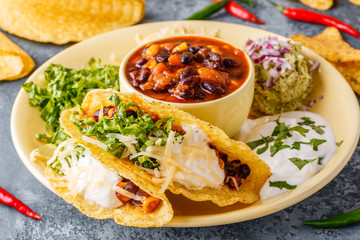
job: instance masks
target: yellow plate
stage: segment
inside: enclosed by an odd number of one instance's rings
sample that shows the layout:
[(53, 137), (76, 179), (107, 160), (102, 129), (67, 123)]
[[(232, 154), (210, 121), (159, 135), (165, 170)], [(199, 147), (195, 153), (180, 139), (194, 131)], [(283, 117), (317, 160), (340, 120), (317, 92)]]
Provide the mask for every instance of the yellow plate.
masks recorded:
[[(286, 208), (310, 196), (326, 185), (340, 172), (351, 157), (358, 142), (360, 129), (360, 115), (358, 102), (353, 92), (347, 83), (337, 70), (328, 62), (308, 49), (304, 49), (304, 55), (312, 60), (321, 62), (320, 72), (314, 72), (315, 89), (310, 98), (316, 98), (321, 95), (325, 98), (319, 102), (310, 110), (324, 116), (330, 123), (334, 131), (337, 141), (345, 140), (337, 150), (330, 162), (316, 175), (293, 190), (279, 196), (247, 206), (237, 204), (227, 207), (221, 208), (209, 203), (203, 203), (193, 202), (182, 197), (169, 194), (169, 199), (174, 206), (175, 216), (168, 226), (177, 227), (189, 227), (218, 225), (244, 221), (264, 216)], [(86, 64), (91, 57), (101, 58), (104, 64), (114, 64), (109, 57), (113, 54), (120, 58), (124, 57), (128, 52), (136, 46), (134, 39), (135, 35), (139, 33), (143, 36), (154, 33), (167, 26), (187, 26), (197, 32), (207, 31), (211, 32), (219, 30), (217, 36), (241, 48), (247, 39), (267, 35), (277, 35), (269, 32), (241, 25), (209, 21), (183, 21), (179, 22), (163, 22), (144, 24), (107, 33), (77, 44), (61, 52), (46, 62), (29, 77), (28, 81), (35, 81), (49, 63), (60, 63), (67, 67), (79, 69)], [(11, 119), (11, 129), (13, 141), (17, 151), (24, 164), (29, 170), (43, 185), (52, 190), (44, 175), (44, 166), (30, 161), (29, 155), (32, 150), (42, 145), (34, 139), (34, 134), (41, 132), (46, 132), (38, 110), (29, 106), (27, 95), (23, 89), (21, 89), (14, 103)]]

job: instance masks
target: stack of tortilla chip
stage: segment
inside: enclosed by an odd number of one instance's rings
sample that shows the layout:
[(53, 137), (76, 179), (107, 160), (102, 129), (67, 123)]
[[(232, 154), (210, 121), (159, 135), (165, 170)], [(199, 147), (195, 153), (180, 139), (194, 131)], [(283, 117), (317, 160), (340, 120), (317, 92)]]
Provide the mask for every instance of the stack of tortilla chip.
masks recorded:
[(3, 34), (0, 31), (0, 81), (5, 80), (13, 80), (21, 78), (25, 76), (30, 73), (33, 68), (34, 68), (35, 64), (32, 58)]
[(145, 0), (80, 0), (76, 1), (70, 0), (49, 0), (45, 1), (41, 0), (0, 0), (0, 27), (4, 30), (21, 37), (41, 42), (51, 42), (57, 44), (62, 44), (73, 41), (77, 42), (108, 31), (131, 25), (139, 21), (143, 18), (145, 10)]
[(360, 5), (360, 0), (348, 0), (354, 4), (359, 5)]
[(300, 0), (300, 2), (312, 8), (324, 11), (330, 9), (333, 5), (333, 0)]
[(322, 33), (313, 37), (308, 37), (300, 34), (292, 36), (291, 37), (293, 40), (301, 43), (305, 46), (311, 49), (330, 62), (345, 78), (356, 93), (360, 94), (360, 49), (355, 49), (345, 42), (342, 37), (338, 29), (334, 27), (330, 27), (325, 29)]

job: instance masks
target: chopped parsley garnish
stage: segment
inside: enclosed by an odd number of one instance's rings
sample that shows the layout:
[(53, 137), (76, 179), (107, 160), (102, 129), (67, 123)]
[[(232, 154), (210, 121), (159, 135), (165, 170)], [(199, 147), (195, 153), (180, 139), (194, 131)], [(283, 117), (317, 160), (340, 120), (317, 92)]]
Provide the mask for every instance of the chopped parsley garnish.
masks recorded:
[(288, 159), (295, 165), (299, 168), (300, 171), (305, 165), (307, 165), (309, 163), (314, 161), (318, 159), (317, 158), (313, 159), (302, 159), (295, 157), (291, 158)]
[(280, 189), (280, 190), (284, 188), (291, 190), (292, 189), (294, 189), (298, 186), (296, 185), (290, 185), (285, 181), (281, 181), (271, 182), (270, 180), (269, 185), (271, 187), (276, 187)]
[(308, 117), (302, 117), (303, 122), (298, 122), (299, 125), (305, 125), (310, 127), (319, 134), (321, 135), (324, 134), (324, 130), (321, 128), (325, 128), (326, 127), (322, 125), (318, 125), (318, 126), (314, 124), (315, 122)]
[(319, 157), (318, 159), (318, 163), (317, 161), (318, 165), (322, 165), (322, 160), (325, 158), (323, 157)]
[(261, 145), (265, 144), (265, 146), (257, 150), (257, 154), (260, 154), (264, 152), (268, 149), (269, 146), (268, 143), (273, 141), (275, 139), (272, 137), (262, 137), (262, 139), (257, 140), (250, 142), (247, 143), (247, 144), (252, 150)]
[(41, 117), (46, 125), (46, 133), (41, 133), (36, 135), (36, 138), (47, 143), (56, 144), (56, 145), (68, 138), (68, 135), (64, 132), (60, 126), (59, 119), (61, 111), (66, 109), (81, 105), (81, 103), (89, 90), (112, 88), (119, 91), (119, 79), (118, 74), (119, 68), (118, 66), (108, 65), (100, 68), (100, 60), (95, 60), (93, 57), (89, 62), (89, 68), (84, 68), (80, 70), (75, 70), (70, 68), (66, 68), (60, 64), (51, 64), (44, 70), (44, 80), (47, 86), (43, 88), (32, 82), (25, 83), (22, 86), (28, 95), (30, 105), (33, 106), (38, 107), (41, 112)]
[(301, 150), (300, 149), (300, 145), (303, 144), (312, 145), (314, 151), (318, 151), (318, 146), (321, 145), (321, 144), (326, 142), (326, 140), (324, 139), (319, 139), (313, 138), (315, 139), (312, 139), (308, 142), (295, 142), (292, 144), (291, 149)]
[[(270, 147), (270, 155), (272, 157), (281, 150), (288, 148), (293, 149), (300, 150), (301, 144), (309, 144), (313, 146), (313, 151), (318, 151), (318, 146), (327, 141), (323, 139), (315, 139), (317, 138), (312, 139), (308, 142), (294, 142), (291, 146), (283, 143), (283, 139), (284, 140), (289, 137), (292, 137), (292, 132), (297, 132), (305, 138), (309, 130), (299, 125), (304, 125), (309, 126), (320, 135), (325, 132), (321, 129), (326, 126), (318, 126), (314, 125), (314, 121), (307, 117), (302, 117), (303, 122), (298, 122), (298, 126), (291, 127), (283, 122), (280, 121), (280, 115), (275, 121), (277, 125), (275, 127), (271, 135), (266, 137), (262, 136), (262, 138), (254, 141), (248, 142), (247, 144), (252, 150), (260, 146), (265, 145), (257, 150), (256, 153), (261, 154), (265, 152)], [(275, 142), (271, 146), (268, 143)]]
[[(168, 137), (170, 130), (172, 130), (172, 123), (175, 118), (169, 118), (161, 119), (155, 122), (153, 120), (151, 114), (143, 113), (140, 108), (139, 108), (131, 102), (125, 104), (116, 94), (112, 94), (109, 98), (109, 100), (113, 101), (116, 108), (118, 109), (112, 118), (101, 118), (98, 122), (87, 116), (83, 119), (77, 121), (76, 116), (80, 113), (74, 112), (71, 118), (71, 120), (85, 136), (96, 136), (97, 139), (103, 142), (107, 145), (106, 151), (119, 158), (121, 158), (126, 148), (125, 144), (121, 142), (116, 138), (106, 136), (110, 133), (117, 133), (126, 136), (132, 135), (136, 137), (137, 143), (132, 144), (137, 152), (145, 151), (147, 147), (156, 145), (153, 138), (159, 139)], [(153, 169), (158, 167), (159, 163), (154, 159), (147, 156), (139, 156), (133, 159), (134, 163), (145, 168)], [(137, 117), (132, 116), (134, 115), (127, 116), (126, 111), (137, 109)], [(175, 133), (175, 138), (182, 135), (179, 131)], [(166, 145), (163, 141), (161, 145)]]
[(341, 142), (336, 142), (336, 146), (339, 147), (341, 146), (344, 141), (344, 140), (339, 141)]

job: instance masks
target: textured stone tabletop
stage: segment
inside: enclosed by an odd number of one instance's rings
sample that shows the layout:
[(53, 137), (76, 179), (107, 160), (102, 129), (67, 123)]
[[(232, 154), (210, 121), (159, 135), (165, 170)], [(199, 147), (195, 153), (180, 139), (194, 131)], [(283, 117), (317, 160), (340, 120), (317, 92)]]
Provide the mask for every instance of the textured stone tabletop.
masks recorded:
[[(221, 226), (197, 228), (164, 228), (142, 229), (119, 226), (112, 220), (95, 220), (82, 215), (77, 209), (65, 202), (38, 182), (25, 167), (19, 158), (12, 143), (10, 131), (10, 116), (13, 103), (21, 85), (26, 79), (9, 82), (0, 82), (0, 185), (11, 192), (43, 217), (43, 221), (38, 221), (28, 218), (9, 207), (0, 204), (0, 239), (151, 239), (281, 239), (360, 239), (360, 224), (340, 229), (320, 230), (304, 226), (300, 223), (306, 219), (317, 219), (355, 209), (360, 207), (360, 145), (358, 145), (350, 161), (337, 177), (317, 193), (295, 205), (273, 214), (250, 221)], [(310, 36), (320, 33), (325, 27), (317, 25), (295, 22), (284, 17), (264, 0), (254, 0), (256, 7), (250, 10), (265, 21), (267, 25), (256, 25), (236, 18), (222, 11), (214, 15), (210, 20), (229, 22), (253, 26), (286, 36), (300, 33)], [(147, 0), (146, 13), (142, 23), (169, 20), (180, 20), (190, 15), (194, 11), (202, 8), (211, 2), (210, 0)], [(45, 61), (70, 45), (60, 46), (32, 42), (6, 33), (10, 38), (34, 58), (37, 68)], [(339, 18), (351, 24), (356, 28), (360, 29), (360, 6), (353, 5), (346, 0), (338, 0), (333, 8), (325, 13)], [(360, 49), (360, 40), (346, 34), (342, 34), (346, 41), (356, 48)], [(278, 0), (277, 2), (285, 6), (306, 7), (296, 2), (285, 2)]]

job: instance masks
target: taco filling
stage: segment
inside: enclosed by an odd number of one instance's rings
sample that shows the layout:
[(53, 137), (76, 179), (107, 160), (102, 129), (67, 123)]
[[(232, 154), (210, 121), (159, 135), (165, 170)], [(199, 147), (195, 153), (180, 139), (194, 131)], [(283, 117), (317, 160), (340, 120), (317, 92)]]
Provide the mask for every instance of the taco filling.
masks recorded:
[(259, 199), (259, 190), (270, 175), (270, 169), (246, 144), (231, 139), (220, 129), (170, 105), (146, 101), (135, 94), (120, 93), (111, 89), (90, 91), (85, 97), (80, 108), (75, 108), (63, 111), (60, 118), (61, 127), (73, 138), (78, 138), (100, 158), (109, 165), (116, 163), (126, 170), (128, 174), (132, 173), (131, 179), (143, 187), (149, 187), (152, 195), (163, 194), (168, 189), (173, 193), (182, 195), (194, 201), (211, 201), (219, 206), (227, 206), (237, 202), (252, 203)]
[(51, 179), (61, 181), (53, 185), (56, 187), (67, 187), (73, 196), (81, 195), (87, 201), (98, 205), (104, 208), (118, 208), (128, 204), (140, 207), (144, 212), (149, 213), (155, 211), (159, 205), (161, 201), (160, 199), (152, 196), (135, 185), (132, 181), (121, 176), (115, 172), (106, 168), (93, 156), (89, 150), (78, 144), (74, 144), (71, 140), (67, 140), (59, 145), (53, 156), (48, 162), (49, 167), (55, 172), (57, 176)]
[[(114, 106), (102, 106), (91, 115), (81, 119), (77, 119), (80, 112), (74, 111), (70, 120), (76, 125), (83, 135), (83, 140), (96, 145), (118, 158), (131, 160), (136, 165), (152, 175), (152, 180), (161, 184), (160, 192), (164, 192), (172, 183), (177, 182), (189, 189), (198, 190), (204, 187), (220, 188), (224, 185), (237, 190), (250, 173), (250, 168), (238, 159), (232, 159), (226, 154), (218, 150), (210, 143), (210, 139), (198, 125), (183, 124), (179, 126), (173, 126), (174, 118), (160, 118), (155, 115), (144, 112), (132, 102), (124, 103), (116, 94), (112, 94), (109, 99), (113, 102)], [(90, 136), (96, 136), (97, 140)]]

